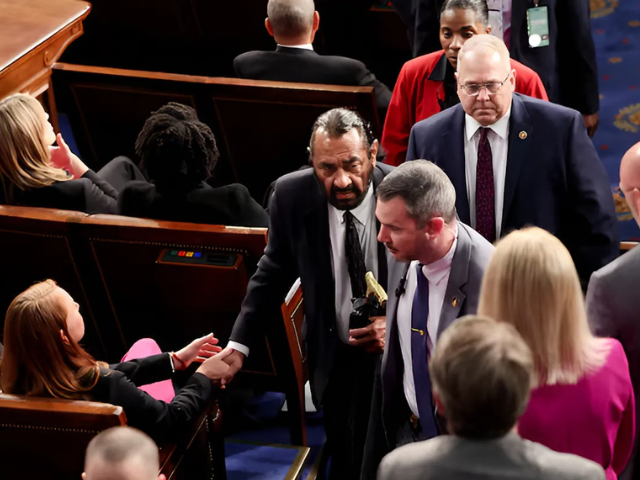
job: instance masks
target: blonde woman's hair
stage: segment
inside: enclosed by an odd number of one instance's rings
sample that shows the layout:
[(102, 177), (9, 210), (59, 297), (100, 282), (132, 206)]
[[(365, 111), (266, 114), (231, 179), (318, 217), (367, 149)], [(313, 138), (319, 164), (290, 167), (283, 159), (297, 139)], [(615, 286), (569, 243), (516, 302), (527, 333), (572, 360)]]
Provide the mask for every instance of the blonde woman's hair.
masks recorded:
[(50, 156), (49, 149), (44, 140), (44, 124), (39, 111), (41, 107), (36, 99), (26, 94), (16, 94), (0, 101), (0, 180), (4, 188), (7, 203), (14, 203), (14, 189), (27, 190), (48, 186), (57, 181), (65, 181), (71, 179), (64, 170), (55, 167), (50, 164)]
[(605, 362), (608, 352), (607, 342), (592, 335), (588, 326), (582, 291), (576, 269), (569, 252), (557, 238), (542, 229), (534, 227), (512, 232), (499, 242), (484, 275), (478, 313), (515, 326), (532, 351), (539, 385), (552, 384), (573, 384), (586, 374), (599, 368)]

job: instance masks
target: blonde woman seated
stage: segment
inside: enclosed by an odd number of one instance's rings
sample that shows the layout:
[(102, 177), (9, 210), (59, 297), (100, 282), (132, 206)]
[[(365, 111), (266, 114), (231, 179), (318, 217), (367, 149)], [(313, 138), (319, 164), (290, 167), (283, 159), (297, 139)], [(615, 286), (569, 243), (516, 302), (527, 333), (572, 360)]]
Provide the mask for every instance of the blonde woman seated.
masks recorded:
[(54, 208), (80, 211), (88, 213), (117, 213), (118, 184), (124, 185), (127, 180), (143, 178), (142, 174), (119, 158), (112, 161), (96, 174), (85, 165), (69, 148), (60, 134), (56, 135), (41, 104), (33, 97), (23, 94), (16, 94), (0, 101), (0, 204), (19, 205)]
[[(130, 426), (138, 428), (159, 442), (171, 438), (196, 419), (209, 402), (214, 392), (214, 381), (221, 383), (229, 368), (223, 360), (227, 353), (221, 353), (213, 334), (195, 340), (176, 353), (160, 353), (157, 346), (155, 355), (110, 366), (96, 360), (78, 344), (84, 335), (84, 322), (77, 305), (68, 293), (50, 279), (34, 285), (16, 297), (8, 308), (4, 328), (4, 351), (0, 367), (0, 387), (4, 393), (41, 397), (90, 400), (118, 405), (123, 408)], [(175, 370), (185, 370), (193, 361), (203, 361), (183, 388), (165, 402), (154, 398), (166, 394), (157, 382), (169, 379)], [(128, 357), (139, 357), (150, 352), (149, 344), (153, 342), (147, 339), (134, 345)], [(146, 392), (139, 385), (149, 385)]]
[(609, 480), (616, 479), (624, 469), (632, 451), (635, 433), (634, 398), (627, 360), (620, 343), (616, 339), (594, 337), (588, 328), (583, 297), (577, 273), (569, 252), (557, 238), (538, 227), (513, 232), (499, 242), (484, 276), (478, 313), (514, 325), (532, 350), (537, 377), (537, 388), (533, 390), (528, 407), (518, 424), (518, 431), (523, 438), (540, 443), (556, 451), (576, 454), (601, 464)]

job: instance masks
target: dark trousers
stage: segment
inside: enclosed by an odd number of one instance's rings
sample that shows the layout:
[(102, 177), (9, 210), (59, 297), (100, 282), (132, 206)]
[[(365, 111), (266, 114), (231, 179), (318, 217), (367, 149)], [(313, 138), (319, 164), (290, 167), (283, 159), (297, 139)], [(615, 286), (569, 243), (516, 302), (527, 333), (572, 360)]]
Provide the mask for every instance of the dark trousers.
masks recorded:
[(330, 480), (342, 480), (359, 479), (362, 466), (363, 455), (370, 415), (375, 370), (381, 356), (367, 353), (362, 348), (340, 345), (332, 373), (323, 398), (323, 411), (328, 450), (331, 457), (329, 476)]
[(97, 173), (101, 178), (109, 183), (116, 191), (120, 192), (129, 181), (138, 180), (146, 181), (144, 176), (132, 160), (124, 156), (120, 156), (113, 159), (100, 169)]

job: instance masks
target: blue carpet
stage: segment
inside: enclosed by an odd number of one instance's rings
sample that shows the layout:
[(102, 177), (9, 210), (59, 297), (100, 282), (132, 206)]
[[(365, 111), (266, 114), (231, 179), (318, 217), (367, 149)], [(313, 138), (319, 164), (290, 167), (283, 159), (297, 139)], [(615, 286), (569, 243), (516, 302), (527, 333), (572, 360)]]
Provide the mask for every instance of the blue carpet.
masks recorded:
[(600, 99), (600, 124), (593, 141), (609, 176), (616, 201), (621, 237), (626, 240), (640, 240), (640, 233), (617, 189), (619, 182), (619, 163), (626, 150), (640, 140), (640, 0), (591, 0), (593, 37), (595, 42), (599, 77)]
[(297, 449), (272, 446), (235, 443), (231, 441), (225, 441), (225, 447), (227, 475), (228, 480), (281, 480), (285, 478), (298, 452)]

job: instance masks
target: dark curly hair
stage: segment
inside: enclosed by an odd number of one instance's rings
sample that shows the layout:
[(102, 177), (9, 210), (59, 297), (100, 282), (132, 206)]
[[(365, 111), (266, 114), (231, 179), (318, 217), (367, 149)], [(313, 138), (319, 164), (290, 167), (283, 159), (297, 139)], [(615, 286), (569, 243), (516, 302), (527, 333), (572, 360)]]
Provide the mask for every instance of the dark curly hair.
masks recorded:
[(206, 124), (200, 122), (194, 109), (184, 105), (172, 102), (152, 113), (145, 123), (136, 141), (135, 151), (140, 160), (140, 167), (149, 180), (153, 182), (160, 191), (166, 194), (181, 193), (194, 189), (197, 185), (211, 176), (219, 157), (219, 153), (214, 135)]

